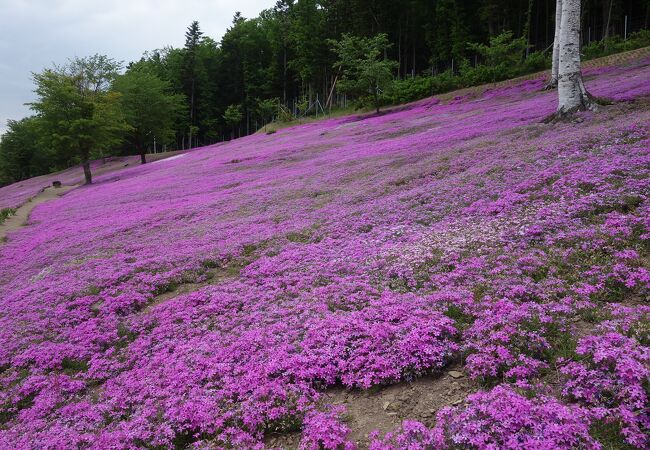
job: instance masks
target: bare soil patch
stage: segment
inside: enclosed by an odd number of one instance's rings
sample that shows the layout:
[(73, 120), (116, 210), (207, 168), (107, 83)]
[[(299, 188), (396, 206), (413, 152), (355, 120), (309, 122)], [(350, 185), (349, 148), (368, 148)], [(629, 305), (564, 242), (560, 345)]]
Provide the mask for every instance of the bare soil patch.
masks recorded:
[[(437, 411), (446, 406), (463, 404), (467, 395), (478, 390), (479, 386), (462, 373), (460, 365), (452, 365), (440, 373), (419, 378), (411, 382), (402, 382), (391, 385), (362, 390), (350, 390), (343, 387), (330, 388), (324, 393), (323, 404), (345, 405), (347, 412), (346, 423), (351, 429), (350, 439), (358, 444), (358, 449), (367, 449), (370, 443), (369, 436), (374, 430), (378, 430), (382, 436), (398, 427), (403, 420), (417, 420), (429, 426), (433, 425)], [(265, 443), (269, 447), (290, 450), (297, 449), (300, 441), (300, 432), (284, 433), (272, 433), (268, 435)]]

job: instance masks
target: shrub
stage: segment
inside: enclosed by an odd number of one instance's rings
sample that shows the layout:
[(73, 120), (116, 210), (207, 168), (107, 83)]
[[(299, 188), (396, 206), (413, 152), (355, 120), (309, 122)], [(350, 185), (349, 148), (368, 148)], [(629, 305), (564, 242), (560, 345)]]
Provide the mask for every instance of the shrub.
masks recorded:
[(585, 59), (592, 59), (648, 46), (650, 46), (650, 30), (641, 30), (637, 32), (631, 33), (626, 40), (619, 36), (612, 36), (600, 41), (594, 41), (581, 49)]
[(10, 216), (15, 214), (16, 210), (12, 208), (5, 208), (0, 210), (0, 224), (1, 224)]
[(490, 45), (476, 44), (470, 44), (471, 49), (480, 54), (485, 63), (471, 66), (468, 60), (461, 61), (458, 75), (448, 71), (432, 76), (420, 76), (412, 78), (396, 79), (382, 95), (382, 104), (394, 104), (410, 102), (433, 95), (451, 91), (459, 88), (479, 85), (492, 82), (501, 81), (528, 73), (544, 70), (550, 66), (550, 57), (542, 52), (534, 52), (523, 58), (526, 42), (524, 38), (513, 38), (512, 32), (505, 32), (490, 40)]

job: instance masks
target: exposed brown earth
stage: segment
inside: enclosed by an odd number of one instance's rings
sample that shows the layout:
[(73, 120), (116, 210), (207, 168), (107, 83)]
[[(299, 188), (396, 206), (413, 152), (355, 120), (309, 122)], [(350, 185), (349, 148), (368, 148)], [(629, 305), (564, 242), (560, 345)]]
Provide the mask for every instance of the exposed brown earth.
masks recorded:
[[(429, 426), (433, 425), (436, 412), (446, 406), (459, 405), (464, 401), (467, 395), (480, 389), (478, 384), (468, 379), (461, 371), (460, 365), (452, 365), (440, 373), (419, 378), (411, 382), (401, 382), (396, 384), (364, 390), (355, 389), (351, 390), (340, 387), (331, 388), (325, 392), (323, 403), (345, 406), (347, 412), (345, 423), (351, 430), (349, 438), (358, 444), (359, 450), (367, 449), (370, 443), (369, 436), (376, 429), (382, 437), (387, 432), (393, 431), (406, 419), (419, 421)], [(266, 445), (271, 448), (293, 450), (299, 447), (300, 432), (292, 433), (270, 433), (266, 440)]]

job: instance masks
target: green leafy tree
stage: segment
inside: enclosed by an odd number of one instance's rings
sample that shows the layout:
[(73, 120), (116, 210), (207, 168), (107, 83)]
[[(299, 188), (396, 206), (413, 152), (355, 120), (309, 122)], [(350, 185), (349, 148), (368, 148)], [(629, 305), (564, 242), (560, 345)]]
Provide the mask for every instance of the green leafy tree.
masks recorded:
[(293, 6), (293, 0), (278, 0), (273, 8), (261, 12), (259, 20), (260, 26), (263, 31), (268, 42), (272, 53), (272, 57), (268, 69), (270, 77), (270, 83), (273, 88), (277, 89), (277, 93), (281, 93), (282, 102), (286, 104), (288, 99), (289, 75), (289, 68), (288, 64), (290, 56), (289, 33), (291, 23), (289, 14)]
[(108, 91), (110, 84), (117, 75), (120, 65), (113, 60), (101, 55), (85, 58), (75, 58), (65, 66), (46, 70), (34, 76), (38, 100), (30, 105), (40, 119), (44, 135), (48, 137), (53, 148), (71, 157), (79, 159), (83, 166), (86, 184), (92, 184), (92, 176), (90, 168), (90, 158), (95, 152), (102, 155), (121, 141), (123, 132), (130, 128), (124, 120), (120, 106), (120, 97), (118, 93)]
[(50, 167), (52, 156), (46, 149), (40, 147), (40, 138), (39, 119), (33, 116), (17, 121), (9, 120), (7, 124), (7, 130), (0, 141), (0, 186), (29, 178), (35, 176), (47, 173)]
[(317, 0), (301, 0), (291, 5), (289, 13), (290, 25), (287, 30), (289, 41), (293, 48), (294, 58), (287, 64), (298, 76), (303, 85), (303, 93), (311, 94), (313, 89), (320, 79), (321, 73), (328, 65), (325, 57), (328, 53), (326, 38), (325, 17), (325, 12)]
[(162, 80), (157, 76), (145, 70), (133, 69), (116, 78), (112, 88), (120, 94), (120, 101), (126, 122), (130, 125), (130, 129), (127, 133), (127, 141), (134, 146), (141, 158), (141, 163), (146, 164), (146, 143), (154, 138), (163, 143), (173, 139), (175, 117), (183, 112), (185, 98), (181, 95), (170, 93), (171, 88), (168, 82)]
[(185, 96), (185, 114), (178, 115), (174, 121), (176, 148), (184, 148), (184, 142), (187, 137), (187, 131), (190, 126), (189, 110), (190, 106), (188, 100), (183, 78), (186, 73), (186, 67), (185, 63), (186, 57), (184, 48), (178, 49), (168, 47), (150, 52), (146, 52), (140, 60), (129, 65), (129, 70), (142, 70), (154, 74), (169, 84), (171, 88), (171, 93)]
[(339, 60), (334, 64), (334, 68), (339, 70), (341, 75), (338, 87), (343, 91), (357, 96), (362, 99), (370, 96), (377, 112), (379, 112), (380, 104), (380, 94), (391, 82), (393, 78), (393, 72), (397, 66), (396, 62), (383, 58), (384, 52), (390, 46), (386, 34), (379, 34), (371, 38), (358, 37), (345, 33), (340, 41), (330, 40), (333, 50)]
[[(459, 2), (455, 0), (438, 0), (434, 4), (430, 20), (424, 26), (425, 36), (430, 52), (430, 60), (435, 69), (457, 68), (466, 55), (466, 43), (468, 39), (468, 23), (463, 14), (463, 6), (468, 2)], [(472, 5), (465, 5), (468, 10), (472, 10)], [(476, 4), (473, 9), (475, 12)]]
[(277, 111), (278, 110), (279, 100), (278, 98), (274, 98), (270, 99), (261, 100), (257, 99), (257, 112), (261, 119), (264, 124), (264, 128), (266, 129), (266, 125), (273, 120), (273, 118)]
[(246, 121), (246, 132), (250, 131), (250, 117), (256, 113), (258, 98), (270, 98), (276, 95), (271, 95), (272, 88), (271, 83), (274, 67), (272, 63), (273, 53), (268, 37), (269, 30), (265, 29), (262, 19), (246, 19), (237, 13), (233, 19), (233, 23), (221, 40), (221, 70), (216, 74), (219, 82), (222, 111), (232, 104), (241, 104), (243, 117)]
[(516, 75), (512, 71), (521, 66), (527, 46), (527, 38), (523, 36), (516, 39), (511, 31), (506, 31), (496, 36), (489, 39), (489, 45), (473, 43), (468, 45), (469, 48), (479, 54), (485, 61), (485, 67), (490, 73), (493, 83), (499, 79)]
[(240, 124), (243, 118), (242, 110), (241, 109), (241, 105), (237, 105), (233, 104), (233, 105), (228, 106), (223, 116), (223, 118), (227, 125), (231, 127), (231, 139), (235, 139), (235, 131), (236, 127)]

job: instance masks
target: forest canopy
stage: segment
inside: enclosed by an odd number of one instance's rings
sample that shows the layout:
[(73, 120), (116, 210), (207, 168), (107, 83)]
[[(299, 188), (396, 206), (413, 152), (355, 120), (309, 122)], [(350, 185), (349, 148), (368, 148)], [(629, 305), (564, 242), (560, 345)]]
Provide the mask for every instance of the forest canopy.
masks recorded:
[[(146, 153), (156, 140), (159, 149), (174, 150), (206, 145), (252, 133), (276, 117), (286, 121), (307, 114), (317, 114), (339, 108), (366, 107), (400, 103), (465, 86), (495, 81), (548, 68), (554, 35), (555, 0), (280, 0), (254, 18), (246, 18), (236, 12), (229, 28), (218, 42), (203, 33), (198, 20), (188, 25), (183, 48), (166, 47), (145, 52), (141, 59), (127, 63), (124, 70), (112, 80), (113, 101), (124, 109), (121, 115), (128, 123), (119, 139), (111, 135), (110, 145), (98, 142), (90, 151), (90, 157)], [(585, 0), (582, 14), (582, 52), (588, 58), (650, 44), (649, 22), (650, 0)], [(34, 117), (10, 122), (0, 145), (0, 185), (68, 167), (81, 161), (77, 152), (64, 153), (45, 134), (49, 128), (37, 111)], [(366, 93), (352, 88), (355, 81), (341, 73), (340, 48), (344, 36), (366, 43), (381, 36), (382, 48), (376, 63), (381, 69), (381, 85)], [(386, 83), (385, 71), (388, 67), (392, 74)], [(153, 96), (156, 101), (146, 101), (147, 94)]]

